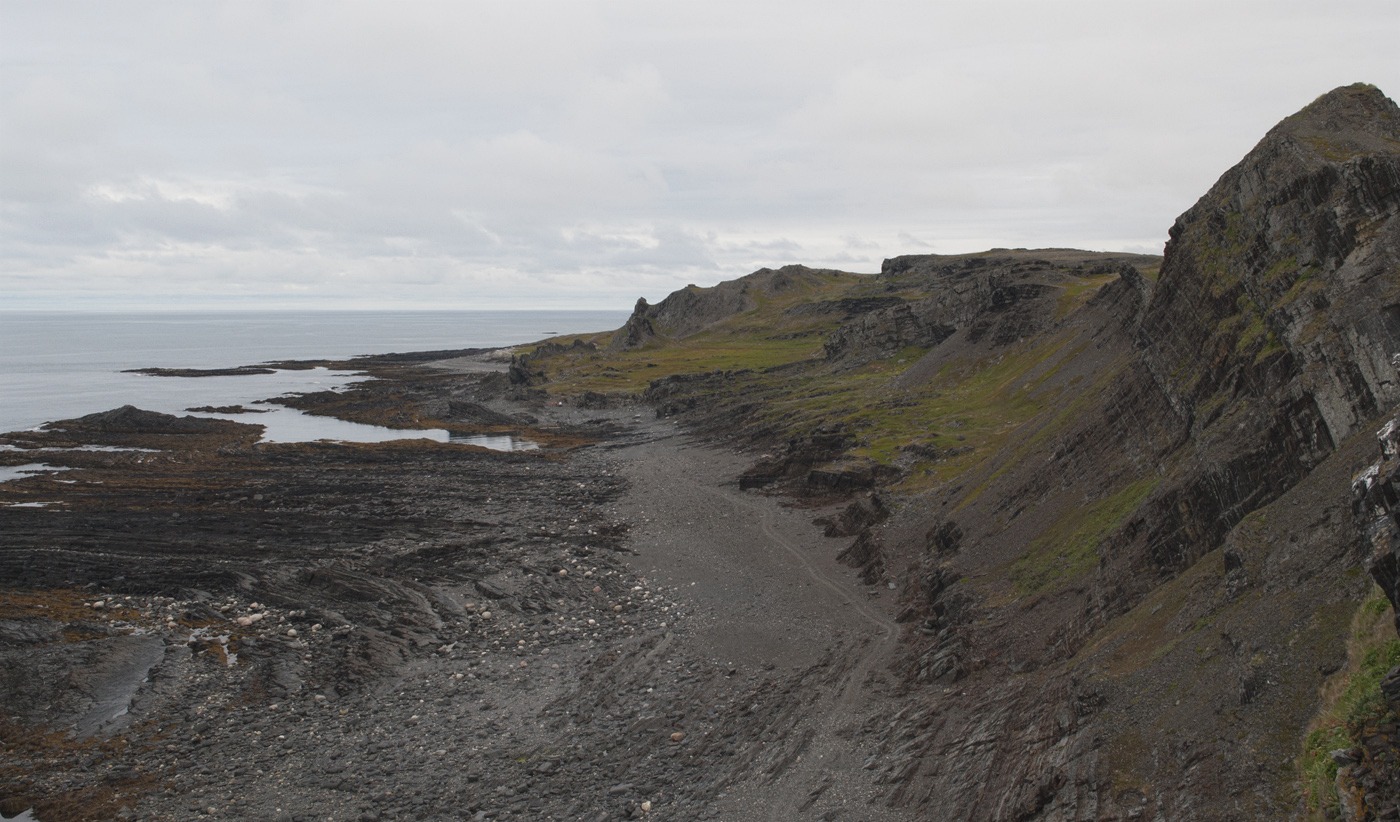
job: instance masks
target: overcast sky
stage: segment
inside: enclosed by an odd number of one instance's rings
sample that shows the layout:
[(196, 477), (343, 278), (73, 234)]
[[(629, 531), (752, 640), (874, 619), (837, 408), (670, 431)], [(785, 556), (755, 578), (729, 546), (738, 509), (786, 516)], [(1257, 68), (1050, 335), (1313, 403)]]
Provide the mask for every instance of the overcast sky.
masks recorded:
[(1045, 245), (1160, 253), (1169, 225), (1280, 119), (1336, 86), (1363, 80), (1400, 95), (1400, 2), (1373, 2), (1055, 2), (755, 2), (463, 2), (22, 2), (0, 0), (0, 308), (305, 307), (350, 308), (628, 308), (639, 295), (654, 300), (687, 283), (707, 285), (789, 262), (873, 273), (889, 255)]

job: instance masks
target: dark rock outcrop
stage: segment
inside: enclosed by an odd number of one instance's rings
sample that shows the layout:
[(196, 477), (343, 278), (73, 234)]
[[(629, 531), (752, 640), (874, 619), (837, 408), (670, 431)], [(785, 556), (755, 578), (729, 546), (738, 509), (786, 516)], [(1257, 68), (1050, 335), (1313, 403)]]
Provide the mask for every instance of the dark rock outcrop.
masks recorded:
[(824, 534), (828, 537), (844, 537), (855, 536), (872, 526), (881, 523), (889, 517), (890, 513), (879, 494), (870, 494), (854, 501), (844, 509), (840, 515), (833, 521), (826, 522)]
[[(1352, 479), (1353, 511), (1358, 528), (1364, 535), (1370, 551), (1364, 565), (1395, 611), (1394, 627), (1400, 634), (1400, 609), (1395, 607), (1400, 600), (1400, 414), (1385, 423), (1377, 433), (1381, 457)], [(1352, 748), (1331, 752), (1337, 765), (1336, 788), (1344, 820), (1380, 820), (1400, 818), (1400, 736), (1395, 723), (1382, 714), (1379, 719), (1373, 715), (1356, 729), (1355, 739), (1360, 743)], [(1380, 696), (1388, 706), (1391, 718), (1400, 713), (1400, 665), (1389, 670), (1380, 684)]]
[(79, 418), (48, 424), (44, 428), (91, 433), (116, 434), (202, 434), (227, 430), (240, 424), (223, 420), (189, 416), (177, 417), (172, 415), (141, 409), (129, 404), (115, 409), (87, 415)]
[(739, 279), (724, 282), (709, 288), (702, 288), (692, 285), (674, 292), (655, 305), (649, 305), (645, 299), (639, 299), (626, 324), (616, 334), (608, 350), (614, 352), (636, 348), (658, 339), (680, 340), (709, 329), (724, 320), (756, 308), (759, 300), (793, 293), (820, 286), (824, 279), (841, 273), (793, 265), (777, 269), (762, 269)]
[(868, 458), (856, 459), (847, 457), (827, 465), (811, 468), (806, 475), (806, 487), (815, 492), (846, 492), (872, 488), (880, 484), (885, 484), (897, 475), (897, 471)]
[(1400, 415), (1384, 425), (1377, 435), (1380, 445), (1380, 459), (1359, 473), (1352, 481), (1354, 504), (1353, 510), (1358, 526), (1369, 544), (1369, 555), (1366, 560), (1366, 568), (1396, 611), (1396, 630), (1400, 633)]
[(867, 297), (847, 297), (835, 300), (827, 300), (801, 304), (788, 309), (783, 314), (789, 317), (802, 317), (838, 314), (846, 318), (853, 318), (879, 310), (895, 307), (904, 302), (901, 298), (892, 296), (869, 296)]
[(659, 337), (648, 314), (650, 307), (645, 298), (639, 298), (632, 313), (624, 325), (614, 336), (607, 349), (611, 353), (637, 348), (655, 340)]
[(658, 418), (664, 418), (688, 411), (705, 404), (713, 394), (723, 390), (728, 382), (724, 372), (707, 372), (705, 373), (678, 374), (652, 381), (642, 393), (642, 400), (654, 407)]
[(873, 482), (841, 484), (839, 474), (832, 475), (831, 482), (826, 482), (827, 475), (818, 470), (819, 479), (812, 481), (813, 470), (845, 452), (854, 441), (854, 437), (840, 426), (818, 428), (809, 435), (790, 439), (774, 449), (774, 453), (761, 459), (742, 474), (739, 481), (741, 489), (762, 487), (786, 480), (801, 478), (807, 486), (835, 490), (847, 490), (859, 487), (869, 487)]
[(508, 371), (508, 377), (511, 384), (519, 386), (531, 386), (545, 380), (544, 360), (568, 352), (577, 354), (596, 351), (596, 344), (577, 338), (568, 346), (555, 342), (548, 342), (538, 346), (528, 354), (512, 356)]
[(419, 409), (426, 417), (450, 420), (454, 422), (475, 425), (489, 426), (520, 425), (523, 420), (519, 417), (495, 411), (479, 403), (464, 399), (450, 398), (439, 398), (420, 404)]
[(1394, 104), (1373, 87), (1354, 86), (1334, 91), (1278, 125), (1172, 227), (1162, 274), (1137, 336), (1155, 380), (1197, 432), (1211, 423), (1220, 400), (1243, 394), (1270, 395), (1275, 408), (1294, 401), (1294, 416), (1310, 451), (1326, 452), (1379, 412), (1400, 401), (1400, 376), (1392, 359), (1400, 345), (1400, 117)]
[(1139, 255), (1103, 255), (1054, 249), (1030, 251), (997, 250), (975, 255), (920, 255), (886, 259), (879, 278), (889, 290), (908, 290), (929, 295), (905, 300), (889, 298), (851, 303), (862, 310), (825, 342), (826, 359), (849, 367), (891, 357), (906, 347), (935, 348), (957, 334), (964, 343), (989, 349), (1002, 348), (1048, 329), (1058, 317), (1058, 301), (1071, 277), (1136, 271), (1135, 265), (1155, 265), (1155, 259)]
[(877, 530), (867, 528), (861, 532), (853, 542), (837, 556), (838, 561), (858, 569), (861, 580), (867, 584), (875, 584), (885, 577), (885, 570), (881, 548), (882, 537)]

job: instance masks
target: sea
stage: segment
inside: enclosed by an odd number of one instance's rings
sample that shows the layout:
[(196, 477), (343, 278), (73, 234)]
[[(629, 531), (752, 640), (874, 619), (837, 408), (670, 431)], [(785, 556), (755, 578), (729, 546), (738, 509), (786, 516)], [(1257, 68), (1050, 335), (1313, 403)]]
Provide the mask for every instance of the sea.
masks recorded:
[[(287, 393), (338, 390), (365, 377), (350, 371), (280, 370), (272, 374), (190, 378), (150, 376), (126, 372), (138, 368), (223, 368), (290, 360), (343, 359), (361, 355), (473, 348), (505, 348), (560, 335), (611, 330), (624, 324), (628, 311), (408, 311), (24, 312), (0, 310), (0, 432), (27, 430), (52, 422), (128, 405), (182, 416), (191, 407), (241, 405), (269, 412), (234, 416), (197, 413), (266, 425), (265, 441), (307, 441), (323, 439), (365, 442), (424, 436), (423, 432), (405, 432), (308, 415), (279, 406), (255, 403)], [(431, 432), (433, 438), (446, 439), (448, 432)]]

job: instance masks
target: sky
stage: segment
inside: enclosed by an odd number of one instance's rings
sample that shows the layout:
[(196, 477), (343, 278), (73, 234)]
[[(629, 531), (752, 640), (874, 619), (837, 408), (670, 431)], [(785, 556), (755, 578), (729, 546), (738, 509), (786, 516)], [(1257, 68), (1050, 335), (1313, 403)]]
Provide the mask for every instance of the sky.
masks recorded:
[(1059, 246), (1159, 254), (1172, 221), (1280, 120), (1332, 88), (1360, 81), (1400, 94), (1400, 5), (1391, 0), (1157, 2), (1046, 0), (1016, 2), (628, 1), (198, 2), (0, 0), (0, 309), (624, 309), (691, 283), (707, 285), (791, 262), (872, 274), (887, 256)]

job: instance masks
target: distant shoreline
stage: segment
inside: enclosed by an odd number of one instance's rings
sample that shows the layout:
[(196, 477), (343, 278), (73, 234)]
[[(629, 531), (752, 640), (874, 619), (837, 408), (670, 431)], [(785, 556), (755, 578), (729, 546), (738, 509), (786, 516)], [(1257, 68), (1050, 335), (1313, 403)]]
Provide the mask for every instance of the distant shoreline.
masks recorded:
[[(343, 363), (358, 357), (388, 357), (394, 352), (440, 353), (443, 359), (468, 349), (487, 351), (538, 341), (556, 330), (617, 328), (626, 320), (626, 311), (329, 311), (225, 312), (35, 311), (10, 309), (0, 312), (0, 384), (7, 386), (0, 398), (0, 431), (26, 430), (53, 421), (109, 410), (129, 404), (166, 413), (185, 413), (183, 408), (245, 405), (290, 391), (321, 390), (327, 385), (310, 385), (293, 373), (267, 374), (266, 369), (291, 368), (293, 363)], [(203, 376), (199, 381), (153, 380), (125, 372), (134, 368)], [(208, 374), (218, 368), (233, 376), (225, 379)]]

